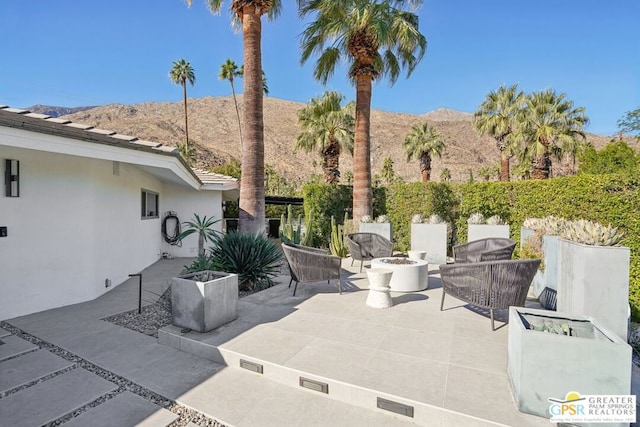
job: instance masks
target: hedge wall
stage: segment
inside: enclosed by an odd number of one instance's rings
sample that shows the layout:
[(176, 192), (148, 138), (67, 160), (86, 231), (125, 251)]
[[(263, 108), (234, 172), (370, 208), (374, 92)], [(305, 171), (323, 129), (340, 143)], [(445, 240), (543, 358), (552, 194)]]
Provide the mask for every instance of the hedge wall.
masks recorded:
[[(387, 213), (393, 225), (395, 250), (406, 251), (410, 246), (410, 222), (413, 214), (420, 213), (426, 218), (435, 212), (453, 225), (454, 231), (450, 244), (466, 241), (467, 219), (471, 213), (480, 212), (486, 216), (499, 215), (511, 225), (511, 237), (519, 242), (520, 228), (525, 218), (552, 215), (573, 219), (583, 218), (617, 226), (626, 233), (621, 245), (631, 247), (630, 298), (634, 319), (640, 319), (640, 183), (639, 178), (619, 175), (581, 175), (547, 180), (534, 180), (503, 183), (496, 182), (463, 184), (421, 183), (398, 184), (385, 188), (375, 188), (376, 205), (373, 214)], [(351, 210), (351, 187), (320, 185), (304, 187), (305, 211), (312, 208), (317, 229), (318, 242), (327, 242), (329, 233), (328, 219), (332, 214), (341, 219), (346, 209)]]

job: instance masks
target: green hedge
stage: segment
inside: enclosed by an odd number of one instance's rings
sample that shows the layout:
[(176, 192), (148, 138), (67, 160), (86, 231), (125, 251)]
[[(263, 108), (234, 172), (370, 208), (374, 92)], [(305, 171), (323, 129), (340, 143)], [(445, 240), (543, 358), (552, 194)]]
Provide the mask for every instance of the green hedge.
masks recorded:
[[(434, 183), (414, 183), (393, 185), (386, 189), (376, 188), (374, 194), (374, 216), (385, 212), (392, 222), (395, 250), (406, 251), (410, 246), (410, 222), (413, 215), (420, 212), (425, 218), (432, 214), (438, 214), (454, 226), (451, 243), (466, 241), (467, 219), (471, 213), (480, 212), (486, 216), (499, 215), (511, 225), (511, 237), (519, 242), (521, 226), (525, 218), (552, 215), (573, 219), (587, 219), (617, 226), (626, 233), (621, 244), (631, 248), (630, 287), (630, 300), (634, 319), (640, 318), (640, 183), (637, 177), (618, 175), (581, 175), (547, 180), (458, 184)], [(332, 185), (305, 186), (305, 213), (309, 209), (314, 210), (314, 221), (317, 228), (317, 242), (324, 246), (328, 240), (330, 226), (328, 222), (332, 214), (338, 219), (351, 209), (351, 187)]]

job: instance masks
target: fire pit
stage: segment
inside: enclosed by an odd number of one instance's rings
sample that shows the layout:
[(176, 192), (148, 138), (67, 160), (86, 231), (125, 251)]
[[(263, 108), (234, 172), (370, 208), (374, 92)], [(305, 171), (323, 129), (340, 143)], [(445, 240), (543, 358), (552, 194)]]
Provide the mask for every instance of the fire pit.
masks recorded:
[(391, 291), (400, 292), (411, 292), (420, 291), (428, 288), (428, 262), (424, 260), (416, 260), (400, 257), (386, 257), (372, 259), (371, 268), (379, 268), (392, 270), (393, 274), (389, 285)]

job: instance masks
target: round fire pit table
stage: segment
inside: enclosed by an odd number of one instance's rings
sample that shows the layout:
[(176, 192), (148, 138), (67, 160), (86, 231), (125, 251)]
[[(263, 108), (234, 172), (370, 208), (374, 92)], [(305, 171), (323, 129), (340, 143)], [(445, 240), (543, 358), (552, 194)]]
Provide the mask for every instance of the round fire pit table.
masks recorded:
[(399, 257), (387, 257), (383, 258), (374, 258), (371, 263), (371, 268), (384, 269), (388, 269), (394, 271), (389, 284), (391, 291), (400, 292), (412, 292), (424, 290), (428, 288), (428, 262), (424, 260), (415, 260)]

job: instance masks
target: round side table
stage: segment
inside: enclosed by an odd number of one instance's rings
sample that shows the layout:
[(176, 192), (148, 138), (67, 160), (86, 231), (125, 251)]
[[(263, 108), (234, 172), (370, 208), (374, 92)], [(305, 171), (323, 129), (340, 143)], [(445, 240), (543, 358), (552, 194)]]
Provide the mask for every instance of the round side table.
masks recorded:
[(369, 291), (365, 305), (376, 308), (388, 308), (394, 305), (390, 293), (390, 289), (389, 285), (393, 272), (392, 270), (388, 269), (373, 268), (366, 271), (369, 282)]

